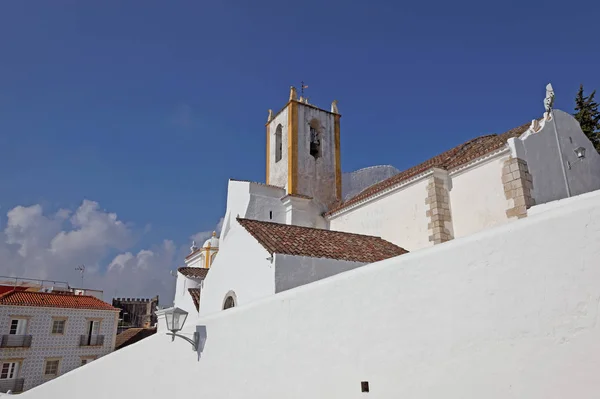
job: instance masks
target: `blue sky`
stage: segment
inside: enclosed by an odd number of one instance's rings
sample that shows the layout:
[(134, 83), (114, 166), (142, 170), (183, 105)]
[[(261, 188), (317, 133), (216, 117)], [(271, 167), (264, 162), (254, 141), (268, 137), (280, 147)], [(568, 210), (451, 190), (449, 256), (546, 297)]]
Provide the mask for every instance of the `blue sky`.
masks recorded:
[[(572, 112), (574, 96), (580, 83), (589, 89), (600, 88), (597, 17), (600, 6), (594, 2), (487, 2), (307, 1), (292, 3), (277, 1), (84, 1), (0, 2), (0, 231), (17, 224), (20, 236), (25, 237), (24, 219), (6, 216), (10, 209), (40, 205), (42, 216), (51, 220), (60, 208), (76, 212), (85, 199), (98, 204), (94, 212), (116, 213), (131, 235), (127, 245), (109, 245), (94, 258), (64, 258), (59, 275), (76, 280), (73, 262), (88, 261), (102, 271), (116, 255), (129, 250), (133, 255), (171, 240), (176, 248), (185, 247), (193, 234), (212, 230), (224, 212), (227, 178), (264, 181), (264, 126), (269, 108), (278, 109), (286, 103), (290, 85), (306, 81), (311, 102), (325, 108), (337, 98), (342, 116), (342, 167), (345, 172), (376, 164), (391, 164), (402, 170), (474, 136), (502, 132), (542, 115), (545, 83), (552, 82), (557, 95), (556, 107)], [(18, 265), (17, 238), (5, 245), (0, 273), (36, 274), (40, 259)], [(82, 228), (67, 217), (45, 237)], [(179, 263), (180, 248), (168, 259)], [(142, 285), (138, 291), (151, 295), (150, 289)]]

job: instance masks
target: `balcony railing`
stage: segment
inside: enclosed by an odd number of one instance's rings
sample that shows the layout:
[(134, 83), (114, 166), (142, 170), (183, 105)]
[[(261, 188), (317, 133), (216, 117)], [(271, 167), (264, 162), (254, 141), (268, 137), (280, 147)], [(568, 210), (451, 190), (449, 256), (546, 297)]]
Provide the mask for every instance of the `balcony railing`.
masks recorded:
[(6, 392), (10, 390), (14, 393), (23, 392), (24, 380), (23, 378), (18, 378), (16, 379), (0, 379), (0, 392), (6, 393)]
[(12, 348), (23, 347), (27, 348), (31, 346), (32, 339), (32, 335), (14, 335), (2, 335), (0, 342), (0, 348)]
[(80, 341), (79, 345), (82, 346), (102, 346), (104, 343), (104, 335), (81, 335), (80, 337)]

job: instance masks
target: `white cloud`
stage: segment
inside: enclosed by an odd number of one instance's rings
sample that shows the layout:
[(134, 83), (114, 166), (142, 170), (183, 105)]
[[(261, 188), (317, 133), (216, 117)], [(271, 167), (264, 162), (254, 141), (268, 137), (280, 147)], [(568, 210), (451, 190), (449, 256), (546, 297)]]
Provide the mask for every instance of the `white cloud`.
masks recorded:
[[(132, 227), (120, 220), (116, 214), (105, 211), (94, 201), (85, 200), (74, 212), (62, 209), (55, 213), (44, 214), (41, 205), (18, 206), (8, 211), (6, 227), (0, 231), (0, 275), (67, 281), (74, 286), (81, 286), (80, 275), (74, 268), (83, 263), (86, 267), (83, 285), (88, 288), (102, 289), (108, 302), (113, 296), (140, 297), (160, 295), (160, 302), (166, 306), (172, 302), (175, 280), (168, 272), (180, 265), (189, 251), (189, 242), (178, 246), (169, 240), (134, 253), (130, 249), (135, 242), (138, 234)], [(191, 237), (205, 240), (211, 235), (211, 231), (196, 233)], [(105, 259), (116, 251), (120, 253), (110, 260)], [(221, 219), (216, 229), (223, 223)], [(143, 231), (149, 230), (148, 224)]]

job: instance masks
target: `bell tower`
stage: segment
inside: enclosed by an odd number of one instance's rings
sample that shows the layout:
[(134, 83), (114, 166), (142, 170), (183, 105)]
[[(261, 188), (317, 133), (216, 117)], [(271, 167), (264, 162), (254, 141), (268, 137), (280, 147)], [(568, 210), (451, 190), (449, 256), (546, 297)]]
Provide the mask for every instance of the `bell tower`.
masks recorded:
[(306, 196), (311, 197), (324, 211), (341, 199), (340, 129), (340, 115), (337, 108), (337, 101), (333, 101), (330, 112), (309, 103), (308, 99), (303, 97), (297, 98), (296, 88), (291, 87), (289, 99), (285, 107), (275, 114), (270, 109), (266, 129), (266, 183), (286, 188), (287, 195)]

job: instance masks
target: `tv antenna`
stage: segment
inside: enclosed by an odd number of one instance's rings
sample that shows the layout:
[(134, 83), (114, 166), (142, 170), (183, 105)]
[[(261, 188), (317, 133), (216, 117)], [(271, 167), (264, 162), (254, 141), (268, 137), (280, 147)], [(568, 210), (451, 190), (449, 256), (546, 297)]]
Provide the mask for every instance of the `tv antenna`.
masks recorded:
[(84, 278), (85, 266), (83, 265), (81, 265), (77, 267), (76, 266), (75, 270), (80, 272), (81, 274), (81, 286), (82, 290), (84, 288), (83, 285)]

